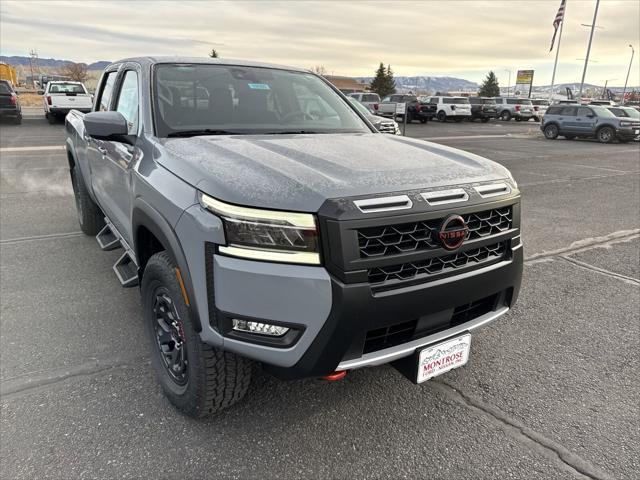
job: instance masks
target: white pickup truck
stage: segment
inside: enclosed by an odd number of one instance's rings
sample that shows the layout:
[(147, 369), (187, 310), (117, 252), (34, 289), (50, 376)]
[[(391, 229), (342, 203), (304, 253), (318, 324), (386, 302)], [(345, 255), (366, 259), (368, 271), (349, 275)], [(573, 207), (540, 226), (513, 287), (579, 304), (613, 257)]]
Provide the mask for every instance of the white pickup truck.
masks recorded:
[(87, 113), (91, 111), (93, 104), (93, 97), (81, 82), (67, 81), (52, 81), (48, 82), (43, 93), (43, 101), (45, 116), (50, 123), (55, 123), (58, 118), (63, 119), (70, 110), (77, 110), (81, 112)]

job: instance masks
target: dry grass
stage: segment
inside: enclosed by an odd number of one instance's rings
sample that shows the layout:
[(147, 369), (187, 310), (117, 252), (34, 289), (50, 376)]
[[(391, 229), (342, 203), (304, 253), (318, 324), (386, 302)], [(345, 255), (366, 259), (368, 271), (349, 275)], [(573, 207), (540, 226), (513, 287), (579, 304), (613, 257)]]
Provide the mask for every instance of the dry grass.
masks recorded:
[(43, 105), (42, 95), (39, 95), (35, 93), (20, 93), (19, 99), (20, 103), (23, 107), (38, 107)]

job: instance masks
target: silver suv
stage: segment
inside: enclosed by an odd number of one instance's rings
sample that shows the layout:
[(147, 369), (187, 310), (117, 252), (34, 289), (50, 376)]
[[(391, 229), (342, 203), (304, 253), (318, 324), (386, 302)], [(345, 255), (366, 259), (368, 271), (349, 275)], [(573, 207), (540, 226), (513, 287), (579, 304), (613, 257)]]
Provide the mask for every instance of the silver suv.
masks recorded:
[(617, 139), (623, 143), (640, 138), (640, 121), (636, 119), (617, 117), (605, 107), (593, 105), (585, 106), (577, 105), (556, 105), (549, 107), (542, 121), (541, 128), (546, 138), (552, 140), (562, 135), (569, 140), (579, 137), (595, 137), (600, 143), (610, 143)]
[(495, 101), (497, 108), (497, 117), (504, 121), (510, 121), (513, 117), (517, 121), (527, 121), (534, 117), (534, 110), (532, 102), (530, 99), (523, 98), (501, 97), (495, 97)]

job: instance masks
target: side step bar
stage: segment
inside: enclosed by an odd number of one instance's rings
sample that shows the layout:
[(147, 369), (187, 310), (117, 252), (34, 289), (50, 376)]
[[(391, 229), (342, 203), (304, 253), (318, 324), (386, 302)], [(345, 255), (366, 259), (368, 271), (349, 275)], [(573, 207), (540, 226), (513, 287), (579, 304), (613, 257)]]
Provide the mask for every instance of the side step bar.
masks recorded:
[(112, 224), (107, 221), (105, 225), (101, 231), (97, 234), (96, 239), (100, 247), (104, 251), (108, 251), (117, 249), (122, 247), (119, 236), (112, 231)]
[(100, 231), (96, 237), (97, 242), (103, 251), (108, 251), (120, 248), (124, 249), (123, 253), (114, 264), (113, 269), (119, 281), (123, 287), (127, 288), (136, 286), (139, 282), (138, 273), (138, 265), (135, 258), (135, 254), (109, 219), (105, 217), (105, 227)]

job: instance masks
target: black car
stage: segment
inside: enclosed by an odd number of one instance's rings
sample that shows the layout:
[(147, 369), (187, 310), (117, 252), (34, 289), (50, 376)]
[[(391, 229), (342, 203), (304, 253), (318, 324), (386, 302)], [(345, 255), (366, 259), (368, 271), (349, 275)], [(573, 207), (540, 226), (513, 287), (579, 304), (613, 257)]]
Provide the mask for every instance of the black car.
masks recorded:
[(484, 123), (488, 122), (489, 120), (497, 115), (497, 107), (495, 102), (492, 98), (484, 97), (470, 97), (469, 101), (471, 105), (471, 116), (470, 121), (474, 121), (476, 119), (480, 119)]
[(20, 104), (17, 93), (14, 90), (11, 83), (5, 80), (0, 80), (0, 118), (9, 117), (13, 119), (14, 123), (21, 124), (22, 120), (22, 113)]

